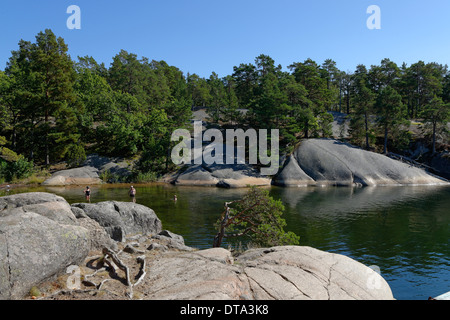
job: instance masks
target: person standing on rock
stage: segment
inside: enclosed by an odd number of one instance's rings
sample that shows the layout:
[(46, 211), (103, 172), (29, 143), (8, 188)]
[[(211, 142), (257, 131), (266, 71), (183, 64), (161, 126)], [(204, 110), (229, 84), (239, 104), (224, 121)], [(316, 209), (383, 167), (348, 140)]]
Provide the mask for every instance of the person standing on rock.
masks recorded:
[(132, 199), (133, 202), (136, 202), (136, 189), (132, 186), (131, 186), (129, 191), (129, 195)]
[(85, 197), (86, 195), (86, 200), (90, 202), (90, 199), (91, 191), (89, 187), (88, 185), (84, 191)]

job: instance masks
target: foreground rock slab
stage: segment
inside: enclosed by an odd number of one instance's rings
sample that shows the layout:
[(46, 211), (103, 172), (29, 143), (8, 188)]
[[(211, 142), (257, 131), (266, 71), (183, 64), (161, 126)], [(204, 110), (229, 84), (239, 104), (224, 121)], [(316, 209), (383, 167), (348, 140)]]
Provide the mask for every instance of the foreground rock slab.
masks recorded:
[(367, 300), (389, 300), (394, 298), (389, 286), (381, 276), (371, 269), (345, 256), (328, 253), (308, 247), (287, 246), (267, 249), (257, 249), (248, 251), (234, 259), (228, 251), (220, 248), (168, 256), (163, 256), (153, 261), (150, 267), (152, 271), (147, 281), (152, 284), (150, 290), (147, 294), (149, 299), (178, 299), (285, 300)]
[(81, 263), (89, 253), (90, 245), (88, 232), (85, 228), (78, 226), (69, 206), (62, 198), (48, 194), (40, 193), (36, 194), (26, 194), (16, 195), (0, 198), (0, 299), (19, 299), (29, 292), (30, 288), (44, 280), (65, 271), (68, 266)]
[[(235, 258), (229, 251), (223, 248), (188, 251), (163, 251), (152, 249), (142, 254), (149, 242), (158, 240), (148, 238), (145, 242), (133, 243), (133, 250), (125, 250), (128, 246), (118, 255), (123, 263), (128, 265), (132, 275), (140, 274), (137, 261), (147, 260), (146, 275), (141, 282), (133, 286), (133, 299), (148, 300), (355, 300), (394, 300), (391, 289), (384, 279), (376, 272), (360, 263), (341, 255), (328, 253), (308, 247), (288, 246), (250, 250)], [(47, 298), (55, 300), (90, 300), (94, 299), (109, 300), (120, 300), (129, 298), (130, 289), (124, 283), (125, 276), (123, 272), (111, 279), (103, 273), (97, 273), (84, 267), (82, 274), (94, 274), (89, 279), (96, 284), (104, 283), (101, 290), (93, 290), (85, 287), (78, 291), (60, 292)], [(86, 259), (92, 262), (91, 258)]]
[[(131, 299), (154, 300), (375, 300), (393, 300), (391, 289), (382, 276), (366, 266), (346, 256), (325, 252), (308, 247), (287, 246), (249, 250), (237, 256), (233, 256), (230, 251), (223, 248), (200, 250), (186, 246), (183, 237), (166, 230), (162, 230), (161, 222), (151, 209), (134, 203), (106, 202), (95, 204), (79, 204), (71, 207), (60, 197), (43, 193), (29, 193), (0, 198), (0, 299), (23, 299), (34, 285), (46, 294), (38, 298), (58, 300), (122, 300)], [(84, 279), (76, 289), (66, 287), (71, 281), (66, 271), (69, 266), (78, 268)], [(105, 252), (110, 252), (119, 268), (105, 264)], [(108, 231), (119, 230), (123, 233), (113, 244)], [(46, 214), (45, 208), (53, 209), (52, 214)], [(55, 287), (62, 288), (55, 292)]]

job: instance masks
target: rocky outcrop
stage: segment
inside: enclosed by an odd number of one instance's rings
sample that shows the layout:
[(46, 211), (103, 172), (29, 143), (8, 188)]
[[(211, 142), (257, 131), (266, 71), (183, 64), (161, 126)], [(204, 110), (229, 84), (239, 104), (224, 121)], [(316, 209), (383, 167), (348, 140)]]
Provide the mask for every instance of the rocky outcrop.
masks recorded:
[(271, 186), (271, 180), (269, 177), (261, 176), (258, 171), (251, 166), (246, 164), (232, 165), (221, 165), (217, 164), (211, 165), (204, 165), (194, 165), (190, 166), (184, 171), (175, 176), (171, 182), (176, 185), (185, 186), (213, 186), (227, 188), (236, 188), (245, 187), (249, 185), (264, 186)]
[(35, 194), (21, 194), (0, 198), (0, 299), (20, 299), (29, 291), (31, 287), (57, 274), (64, 272), (68, 266), (80, 264), (90, 251), (88, 230), (78, 225), (69, 205), (61, 197), (43, 193)]
[(351, 299), (358, 300), (394, 299), (389, 286), (381, 276), (371, 269), (345, 256), (325, 252), (308, 247), (287, 246), (267, 249), (260, 249), (250, 250), (234, 259), (230, 252), (222, 248), (209, 249), (195, 252), (162, 255), (153, 261), (149, 267), (152, 271), (146, 281), (150, 286), (145, 289), (146, 299), (167, 300), (171, 299), (228, 300), (343, 300)]
[(71, 206), (82, 210), (86, 216), (96, 221), (104, 228), (111, 238), (117, 241), (124, 241), (126, 237), (134, 234), (155, 235), (162, 231), (162, 224), (152, 209), (136, 203), (128, 202), (106, 201), (108, 202), (92, 203), (82, 203), (74, 204)]
[(287, 246), (264, 249), (249, 250), (236, 260), (243, 265), (243, 270), (249, 281), (253, 297), (258, 300), (271, 299), (289, 300), (296, 299), (327, 300), (386, 300), (393, 299), (392, 291), (387, 283), (380, 275), (370, 268), (348, 257), (342, 255), (324, 252), (310, 247)]
[(429, 174), (424, 170), (396, 160), (391, 159), (383, 155), (367, 151), (339, 141), (330, 139), (311, 139), (303, 141), (289, 158), (284, 167), (274, 179), (274, 184), (284, 186), (326, 185), (345, 186), (351, 186), (356, 185), (365, 186), (388, 185), (432, 185), (447, 184), (443, 180)]
[(107, 173), (107, 179), (111, 179), (107, 182), (114, 182), (123, 181), (131, 175), (132, 163), (121, 158), (114, 157), (112, 158), (99, 156), (98, 154), (89, 154), (86, 160), (83, 164), (83, 166), (88, 166), (96, 168), (100, 173)]
[(98, 185), (105, 182), (100, 177), (101, 173), (105, 175), (105, 179), (110, 180), (106, 182), (116, 182), (125, 180), (129, 176), (131, 175), (130, 164), (123, 160), (118, 158), (112, 158), (102, 157), (96, 154), (90, 154), (82, 165), (82, 167), (59, 171), (53, 174), (50, 178), (43, 182), (43, 185), (50, 186), (81, 185), (87, 186), (92, 185)]
[(69, 225), (77, 225), (77, 218), (73, 213), (70, 206), (64, 198), (53, 194), (41, 192), (34, 193), (28, 193), (18, 194), (2, 197), (0, 199), (0, 212), (6, 212), (6, 210), (10, 210), (16, 208), (20, 208), (26, 212), (33, 212), (59, 223)]
[(83, 185), (85, 186), (102, 184), (103, 182), (99, 176), (99, 170), (93, 167), (87, 166), (83, 167), (65, 170), (59, 171), (55, 173), (48, 179), (43, 182), (42, 185), (49, 186), (79, 185)]
[(101, 251), (104, 247), (112, 250), (117, 250), (117, 243), (110, 236), (102, 226), (96, 221), (87, 217), (82, 217), (78, 219), (79, 225), (84, 228), (88, 231), (89, 242), (89, 246), (90, 250)]

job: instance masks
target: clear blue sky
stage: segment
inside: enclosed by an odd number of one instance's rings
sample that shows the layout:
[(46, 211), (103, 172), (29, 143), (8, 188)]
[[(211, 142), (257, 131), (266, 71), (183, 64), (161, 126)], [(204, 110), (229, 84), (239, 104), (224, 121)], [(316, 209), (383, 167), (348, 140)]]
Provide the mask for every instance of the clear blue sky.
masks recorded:
[[(404, 62), (410, 64), (420, 60), (445, 64), (450, 63), (450, 0), (316, 0), (312, 1), (294, 0), (137, 0), (122, 1), (112, 0), (2, 0), (0, 4), (0, 69), (4, 69), (12, 50), (16, 50), (19, 39), (34, 41), (36, 33), (48, 28), (65, 39), (72, 57), (89, 55), (109, 66), (113, 56), (123, 49), (151, 59), (164, 60), (185, 72), (196, 73), (207, 78), (214, 70), (220, 76), (231, 74), (234, 66), (244, 63), (253, 63), (256, 56), (262, 53), (269, 55), (285, 68), (293, 62), (300, 62), (310, 58), (321, 64), (327, 58), (334, 59), (341, 70), (352, 71), (361, 63), (367, 66), (380, 63), (382, 58), (389, 58), (400, 65)], [(69, 30), (66, 26), (66, 21), (69, 16), (66, 12), (68, 5), (78, 5), (81, 9), (81, 30)], [(378, 5), (381, 10), (381, 30), (369, 30), (365, 24), (370, 15), (365, 12), (369, 5)]]

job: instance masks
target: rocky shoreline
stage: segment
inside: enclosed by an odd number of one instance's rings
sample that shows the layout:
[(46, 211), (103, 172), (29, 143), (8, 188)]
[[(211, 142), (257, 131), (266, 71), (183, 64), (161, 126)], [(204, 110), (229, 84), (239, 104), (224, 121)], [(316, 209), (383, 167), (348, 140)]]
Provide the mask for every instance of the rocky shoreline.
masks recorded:
[(0, 300), (38, 299), (55, 300), (122, 300), (126, 299), (161, 300), (290, 300), (298, 299), (331, 300), (355, 299), (360, 300), (392, 300), (393, 296), (390, 287), (380, 275), (365, 265), (342, 255), (324, 252), (310, 247), (292, 246), (252, 249), (237, 256), (223, 248), (200, 250), (186, 246), (182, 237), (164, 229), (155, 212), (151, 209), (138, 204), (111, 201), (95, 204), (75, 204), (71, 206), (61, 197), (46, 193), (25, 193), (0, 198)]
[[(204, 164), (187, 165), (178, 171), (161, 178), (159, 182), (168, 183), (180, 186), (199, 186), (229, 188), (241, 188), (249, 185), (264, 186), (275, 185), (285, 187), (324, 186), (357, 186), (430, 185), (448, 185), (449, 181), (415, 165), (390, 158), (384, 155), (364, 150), (338, 140), (330, 139), (309, 139), (302, 142), (290, 156), (284, 157), (280, 164), (278, 172), (275, 176), (262, 176), (256, 168), (247, 164)], [(87, 185), (99, 185), (105, 182), (99, 177), (106, 172), (125, 178), (131, 174), (130, 169), (125, 161), (113, 160), (91, 155), (83, 167), (56, 172), (41, 185), (48, 186)]]

